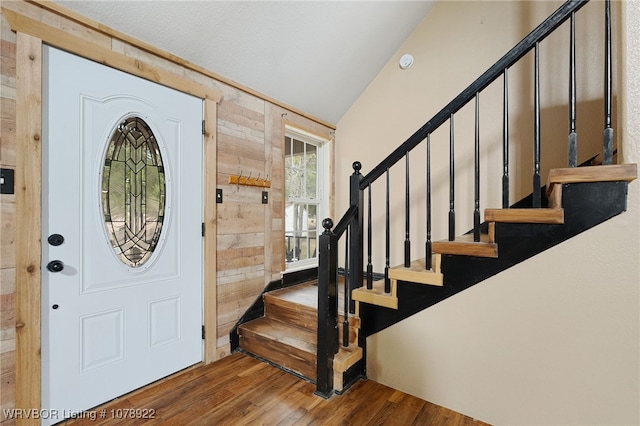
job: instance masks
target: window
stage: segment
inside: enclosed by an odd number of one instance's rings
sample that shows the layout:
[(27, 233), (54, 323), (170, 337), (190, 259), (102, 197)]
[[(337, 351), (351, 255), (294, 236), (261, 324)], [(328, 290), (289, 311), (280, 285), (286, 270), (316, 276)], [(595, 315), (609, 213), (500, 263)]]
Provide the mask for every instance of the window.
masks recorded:
[(327, 211), (324, 190), (326, 186), (327, 170), (326, 156), (323, 151), (327, 140), (322, 140), (292, 129), (287, 128), (285, 140), (285, 258), (288, 270), (297, 268), (317, 265), (317, 244), (321, 221)]
[(139, 117), (130, 117), (121, 122), (110, 137), (102, 171), (102, 206), (105, 224), (112, 247), (118, 257), (124, 264), (134, 268), (142, 266), (149, 258), (158, 244), (164, 221), (166, 197), (165, 172), (159, 146), (153, 133), (145, 121)]

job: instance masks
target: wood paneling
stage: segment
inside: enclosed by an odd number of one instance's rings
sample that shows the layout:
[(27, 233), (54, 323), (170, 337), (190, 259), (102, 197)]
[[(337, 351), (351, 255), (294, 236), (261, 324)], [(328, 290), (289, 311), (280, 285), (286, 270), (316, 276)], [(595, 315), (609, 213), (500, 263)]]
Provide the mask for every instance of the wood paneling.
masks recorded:
[(246, 310), (255, 300), (268, 281), (265, 277), (270, 274), (265, 267), (265, 249), (270, 243), (266, 229), (266, 218), (270, 215), (269, 206), (262, 204), (262, 188), (228, 184), (228, 175), (238, 175), (264, 178), (270, 174), (266, 160), (266, 148), (268, 144), (265, 131), (265, 102), (259, 99), (254, 99), (246, 94), (234, 94), (227, 98), (225, 90), (225, 99), (219, 104), (218, 123), (218, 185), (223, 191), (223, 203), (218, 205), (217, 219), (218, 229), (218, 256), (217, 261), (219, 322), (217, 332), (218, 343), (229, 341), (229, 333)]
[(15, 197), (11, 195), (4, 194), (0, 196), (0, 213), (2, 216), (2, 221), (0, 224), (0, 267), (2, 269), (15, 267), (15, 214), (16, 210)]
[(8, 348), (12, 347), (15, 340), (15, 305), (14, 301), (15, 297), (14, 293), (0, 294), (0, 352), (5, 352)]
[(15, 293), (15, 267), (11, 268), (6, 268), (0, 269), (0, 294), (2, 295), (7, 294), (11, 294)]
[[(0, 393), (0, 410), (9, 409), (14, 407), (15, 403), (15, 353), (13, 345), (6, 345), (7, 350), (5, 353), (5, 344), (3, 343), (1, 347), (2, 351), (0, 354), (0, 385), (2, 389)], [(4, 416), (0, 414), (0, 424), (4, 425), (10, 423), (10, 421), (4, 422), (6, 420)]]
[(16, 87), (16, 53), (15, 34), (8, 31), (3, 30), (9, 27), (2, 17), (2, 29), (3, 27), (0, 49), (0, 91), (1, 95), (0, 102), (0, 164), (4, 167), (15, 167), (15, 109)]
[(0, 122), (1, 127), (0, 134), (0, 166), (6, 167), (15, 168), (16, 162), (15, 126), (15, 119), (1, 119)]
[[(0, 338), (0, 386), (2, 390), (0, 394), (0, 409), (15, 408), (15, 349), (16, 345), (15, 326), (15, 280), (16, 276), (15, 249), (15, 195), (1, 194), (0, 199)], [(11, 32), (4, 18), (0, 16), (2, 29), (0, 43), (0, 108), (0, 166), (15, 169), (16, 164), (15, 123), (16, 76), (16, 34)], [(4, 416), (0, 416), (0, 421), (4, 425)]]
[(16, 403), (19, 408), (40, 408), (40, 368), (33, 368), (40, 365), (40, 328), (41, 248), (40, 243), (41, 233), (41, 99), (42, 41), (26, 34), (17, 33), (17, 82), (16, 126), (17, 160), (15, 177), (17, 218), (16, 225), (16, 376)]

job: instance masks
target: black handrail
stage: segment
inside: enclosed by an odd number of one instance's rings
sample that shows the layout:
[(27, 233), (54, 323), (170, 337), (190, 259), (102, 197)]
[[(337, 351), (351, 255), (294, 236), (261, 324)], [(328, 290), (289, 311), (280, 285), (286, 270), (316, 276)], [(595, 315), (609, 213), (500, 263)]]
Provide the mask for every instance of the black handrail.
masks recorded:
[(432, 133), (455, 113), (473, 99), (476, 93), (481, 91), (502, 75), (505, 69), (509, 68), (570, 17), (572, 12), (577, 11), (586, 4), (589, 0), (569, 0), (558, 9), (513, 48), (463, 91), (446, 106), (412, 135), (363, 178), (359, 188), (364, 189), (381, 176), (389, 168), (403, 158), (405, 154), (413, 149), (425, 139), (428, 133)]
[(337, 238), (340, 238), (344, 232), (348, 229), (350, 222), (355, 216), (357, 212), (357, 206), (351, 205), (347, 210), (343, 216), (337, 224), (333, 228), (333, 232)]

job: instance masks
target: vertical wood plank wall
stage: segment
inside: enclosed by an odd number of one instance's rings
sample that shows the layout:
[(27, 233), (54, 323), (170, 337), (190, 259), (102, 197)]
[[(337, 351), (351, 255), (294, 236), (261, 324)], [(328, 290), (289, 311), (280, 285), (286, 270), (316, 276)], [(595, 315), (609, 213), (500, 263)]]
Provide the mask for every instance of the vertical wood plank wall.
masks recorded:
[[(205, 174), (213, 172), (217, 179), (217, 187), (223, 190), (223, 203), (216, 206), (217, 214), (215, 218), (206, 218), (207, 228), (216, 231), (216, 251), (204, 262), (213, 262), (217, 270), (217, 293), (206, 296), (208, 300), (216, 300), (216, 306), (204, 307), (210, 312), (216, 312), (217, 329), (206, 333), (215, 333), (216, 359), (229, 355), (229, 330), (261, 292), (266, 283), (279, 278), (284, 270), (284, 122), (333, 139), (332, 128), (264, 98), (216, 79), (212, 73), (200, 72), (177, 61), (171, 61), (77, 21), (54, 13), (37, 4), (21, 2), (4, 2), (3, 6), (96, 44), (178, 75), (202, 85), (215, 88), (224, 94), (217, 108), (217, 128), (213, 141), (217, 146), (217, 160), (214, 168), (209, 166)], [(1, 382), (0, 409), (15, 407), (15, 373), (16, 321), (15, 314), (16, 282), (15, 222), (16, 208), (15, 195), (0, 195), (0, 378)], [(16, 34), (11, 31), (4, 16), (0, 16), (1, 26), (0, 72), (1, 100), (0, 167), (16, 169)], [(270, 202), (266, 205), (261, 202), (262, 188), (228, 185), (228, 175), (239, 173), (271, 179), (271, 187), (267, 189)], [(0, 416), (0, 422), (4, 423), (4, 416)]]
[(38, 267), (41, 262), (41, 247), (38, 242), (41, 237), (41, 214), (23, 214), (23, 212), (41, 212), (41, 200), (42, 116), (41, 111), (42, 89), (42, 41), (27, 34), (18, 33), (16, 48), (16, 159), (15, 181), (16, 215), (14, 240), (16, 265), (14, 311), (16, 336), (15, 359), (15, 377), (20, 379), (15, 388), (16, 401), (21, 401), (27, 407), (40, 407), (41, 399), (40, 392), (33, 391), (40, 388), (40, 369), (34, 365), (39, 366), (41, 359), (41, 341), (40, 300), (41, 278)]
[[(15, 323), (15, 285), (16, 269), (15, 246), (15, 195), (4, 194), (0, 196), (0, 388), (0, 409), (13, 408), (15, 397), (15, 348), (16, 344)], [(1, 121), (0, 134), (0, 167), (5, 168), (15, 169), (16, 162), (16, 35), (10, 31), (4, 18), (1, 23), (0, 66), (0, 117)], [(4, 416), (0, 416), (0, 421), (4, 420)]]

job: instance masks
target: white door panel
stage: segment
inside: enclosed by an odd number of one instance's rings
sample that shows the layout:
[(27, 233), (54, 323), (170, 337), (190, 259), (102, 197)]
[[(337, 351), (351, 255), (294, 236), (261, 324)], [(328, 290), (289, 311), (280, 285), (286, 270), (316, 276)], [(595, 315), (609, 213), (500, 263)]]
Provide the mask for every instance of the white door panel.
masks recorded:
[[(68, 415), (93, 407), (202, 360), (201, 326), (202, 322), (202, 137), (201, 132), (202, 100), (49, 47), (45, 47), (43, 102), (43, 265), (57, 259), (65, 264), (61, 272), (42, 271), (42, 358), (43, 408), (57, 410)], [(166, 196), (160, 236), (150, 257), (141, 265), (132, 266), (123, 262), (116, 252), (127, 247), (113, 243), (105, 223), (106, 212), (103, 208), (103, 175), (107, 145), (117, 126), (131, 116), (144, 121), (155, 137), (162, 162)], [(124, 167), (129, 170), (139, 188), (127, 179), (123, 192), (129, 201), (122, 217), (141, 217), (142, 226), (135, 228), (126, 227), (129, 243), (147, 233), (146, 198), (148, 157), (145, 146), (133, 154)], [(65, 239), (61, 245), (48, 245), (47, 240), (51, 234), (61, 234)]]

